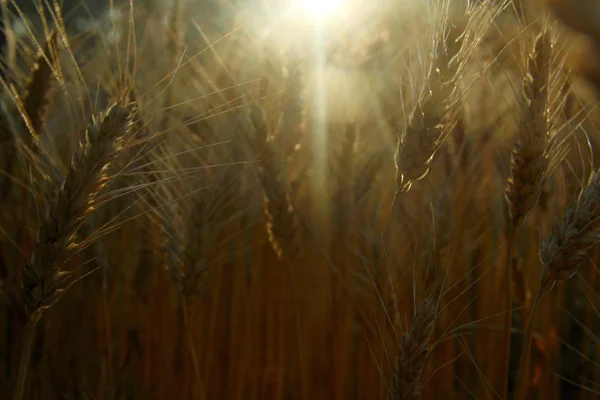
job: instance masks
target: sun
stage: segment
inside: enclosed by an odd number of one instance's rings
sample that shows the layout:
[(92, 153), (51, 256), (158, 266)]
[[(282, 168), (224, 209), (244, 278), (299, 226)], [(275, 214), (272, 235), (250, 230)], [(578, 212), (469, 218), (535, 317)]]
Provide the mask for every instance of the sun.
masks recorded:
[(340, 8), (342, 0), (299, 0), (300, 6), (314, 18), (317, 19), (322, 19), (326, 17), (334, 12)]

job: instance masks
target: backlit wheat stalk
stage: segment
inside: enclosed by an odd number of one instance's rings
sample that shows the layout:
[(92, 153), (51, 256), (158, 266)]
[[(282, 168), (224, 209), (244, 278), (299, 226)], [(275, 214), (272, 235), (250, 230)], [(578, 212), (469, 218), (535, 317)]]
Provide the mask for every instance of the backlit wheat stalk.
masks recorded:
[(71, 272), (65, 268), (65, 264), (76, 246), (75, 236), (83, 218), (94, 209), (94, 198), (107, 182), (104, 174), (121, 149), (126, 136), (130, 131), (134, 113), (134, 106), (115, 105), (94, 119), (88, 128), (83, 139), (77, 145), (71, 155), (69, 169), (64, 181), (49, 188), (42, 220), (36, 236), (35, 244), (30, 258), (22, 272), (22, 291), (23, 301), (28, 317), (27, 327), (15, 396), (15, 400), (22, 400), (29, 356), (36, 326), (44, 310), (55, 304), (74, 278)]

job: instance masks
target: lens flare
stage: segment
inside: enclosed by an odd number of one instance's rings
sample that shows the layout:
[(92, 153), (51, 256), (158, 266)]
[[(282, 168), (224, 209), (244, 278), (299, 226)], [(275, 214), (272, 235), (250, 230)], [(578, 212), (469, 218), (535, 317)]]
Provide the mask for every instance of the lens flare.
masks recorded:
[(331, 14), (340, 8), (342, 0), (299, 0), (300, 4), (304, 10), (310, 14), (313, 18), (320, 19), (324, 18)]

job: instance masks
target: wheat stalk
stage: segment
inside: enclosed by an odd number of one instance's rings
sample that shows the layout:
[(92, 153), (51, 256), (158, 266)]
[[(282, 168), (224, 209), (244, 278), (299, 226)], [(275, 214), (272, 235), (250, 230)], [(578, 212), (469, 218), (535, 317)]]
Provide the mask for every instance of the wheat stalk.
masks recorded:
[(511, 225), (506, 245), (505, 264), (505, 329), (504, 350), (502, 370), (505, 375), (502, 399), (506, 398), (508, 389), (512, 320), (512, 291), (513, 279), (512, 250), (518, 229), (528, 214), (538, 203), (542, 190), (544, 180), (548, 172), (549, 162), (549, 120), (548, 89), (550, 81), (550, 65), (552, 45), (548, 32), (544, 31), (537, 36), (534, 42), (533, 51), (527, 54), (527, 61), (522, 84), (523, 97), (520, 120), (511, 156), (511, 174), (508, 181), (505, 193), (511, 219)]
[(22, 272), (22, 294), (24, 306), (28, 317), (25, 341), (23, 348), (14, 400), (20, 400), (23, 396), (27, 367), (36, 324), (40, 319), (44, 310), (56, 303), (62, 294), (73, 281), (72, 273), (64, 268), (70, 255), (76, 247), (74, 237), (82, 221), (95, 207), (94, 199), (107, 182), (105, 172), (122, 147), (125, 136), (131, 129), (134, 107), (114, 105), (101, 115), (93, 119), (87, 130), (83, 139), (72, 152), (68, 171), (62, 183), (54, 185), (46, 194), (47, 202), (31, 256)]

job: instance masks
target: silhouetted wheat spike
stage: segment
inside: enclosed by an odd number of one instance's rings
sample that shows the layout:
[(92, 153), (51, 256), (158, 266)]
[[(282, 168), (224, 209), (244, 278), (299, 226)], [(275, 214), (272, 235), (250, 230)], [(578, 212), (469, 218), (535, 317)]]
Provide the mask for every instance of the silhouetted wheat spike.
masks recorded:
[(101, 115), (93, 119), (87, 130), (83, 139), (72, 152), (68, 171), (62, 183), (55, 183), (48, 193), (41, 196), (47, 200), (31, 256), (22, 271), (22, 297), (28, 319), (18, 376), (15, 400), (22, 400), (27, 369), (36, 325), (45, 309), (56, 303), (62, 294), (73, 280), (72, 273), (64, 268), (71, 253), (76, 247), (74, 237), (85, 216), (94, 209), (95, 198), (107, 182), (106, 170), (121, 150), (125, 136), (131, 130), (134, 107), (114, 105)]
[(396, 370), (394, 374), (389, 396), (389, 400), (409, 400), (419, 399), (421, 394), (421, 384), (422, 376), (428, 354), (431, 351), (429, 342), (433, 331), (438, 307), (439, 295), (439, 288), (436, 288), (426, 297), (414, 319), (411, 329), (403, 335), (400, 351), (397, 357), (396, 364)]

